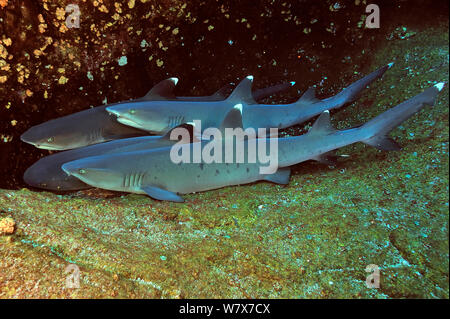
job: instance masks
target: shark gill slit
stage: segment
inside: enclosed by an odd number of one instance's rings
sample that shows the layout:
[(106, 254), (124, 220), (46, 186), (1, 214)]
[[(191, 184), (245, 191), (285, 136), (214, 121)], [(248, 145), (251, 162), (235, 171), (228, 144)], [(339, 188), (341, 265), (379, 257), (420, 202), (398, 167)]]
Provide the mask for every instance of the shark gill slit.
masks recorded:
[(173, 128), (183, 123), (184, 119), (184, 116), (170, 116), (168, 126), (171, 128)]
[(124, 177), (122, 185), (125, 188), (141, 187), (143, 180), (145, 176), (145, 173), (143, 172), (138, 172), (134, 173), (126, 174)]
[(99, 128), (90, 132), (90, 142), (95, 142), (102, 138), (103, 136), (103, 128)]

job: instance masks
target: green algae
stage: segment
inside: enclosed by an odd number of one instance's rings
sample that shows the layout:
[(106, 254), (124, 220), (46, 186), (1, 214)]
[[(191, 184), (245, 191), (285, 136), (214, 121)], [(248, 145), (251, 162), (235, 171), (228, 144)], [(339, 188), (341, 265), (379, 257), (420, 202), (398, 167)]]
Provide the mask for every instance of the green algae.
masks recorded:
[[(335, 169), (314, 163), (305, 163), (295, 166), (290, 184), (285, 187), (264, 183), (232, 187), (185, 196), (187, 203), (181, 204), (154, 201), (144, 196), (130, 195), (108, 198), (90, 198), (82, 194), (62, 195), (26, 190), (0, 190), (0, 217), (12, 216), (18, 225), (16, 233), (0, 243), (0, 298), (49, 297), (214, 298), (224, 297), (235, 298), (449, 298), (448, 273), (449, 264), (448, 221), (448, 87), (445, 87), (434, 107), (427, 108), (394, 131), (392, 136), (405, 148), (400, 152), (381, 152), (361, 144), (348, 146), (338, 152), (352, 156), (340, 159)], [(363, 71), (368, 72), (392, 60), (396, 65), (354, 104), (333, 115), (333, 123), (340, 128), (360, 124), (437, 82), (448, 81), (448, 31), (426, 29), (409, 38), (390, 42), (375, 53)], [(65, 267), (70, 263), (76, 263), (81, 269), (81, 289), (64, 289)], [(365, 267), (370, 264), (379, 265), (381, 273), (380, 289), (367, 288)]]

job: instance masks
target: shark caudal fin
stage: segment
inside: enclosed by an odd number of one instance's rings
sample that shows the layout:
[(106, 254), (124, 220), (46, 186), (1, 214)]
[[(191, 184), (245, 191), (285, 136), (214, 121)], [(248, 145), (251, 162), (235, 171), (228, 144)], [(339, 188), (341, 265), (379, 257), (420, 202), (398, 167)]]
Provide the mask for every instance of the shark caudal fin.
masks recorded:
[(393, 66), (393, 63), (390, 63), (385, 66), (375, 71), (355, 82), (346, 88), (345, 88), (339, 93), (332, 97), (321, 100), (317, 99), (315, 95), (315, 89), (311, 87), (304, 93), (296, 103), (296, 104), (301, 105), (307, 105), (316, 103), (323, 102), (321, 106), (323, 110), (329, 110), (339, 108), (346, 104), (354, 101), (361, 91), (378, 78), (382, 77), (385, 72)]
[(254, 100), (258, 101), (259, 100), (269, 97), (277, 93), (285, 91), (289, 89), (296, 84), (295, 83), (294, 81), (290, 81), (292, 82), (288, 82), (275, 85), (269, 87), (256, 90), (252, 93)]
[(358, 80), (342, 90), (342, 91), (331, 99), (335, 99), (338, 105), (343, 105), (355, 101), (359, 94), (369, 85), (377, 79), (382, 77), (387, 70), (391, 68), (395, 64), (392, 62), (380, 68), (373, 72)]
[(362, 141), (364, 143), (373, 146), (381, 150), (401, 150), (400, 146), (388, 136), (391, 131), (427, 105), (433, 106), (439, 93), (443, 88), (445, 83), (441, 82), (427, 89), (423, 92), (386, 111), (363, 125), (360, 128), (364, 134), (370, 136)]

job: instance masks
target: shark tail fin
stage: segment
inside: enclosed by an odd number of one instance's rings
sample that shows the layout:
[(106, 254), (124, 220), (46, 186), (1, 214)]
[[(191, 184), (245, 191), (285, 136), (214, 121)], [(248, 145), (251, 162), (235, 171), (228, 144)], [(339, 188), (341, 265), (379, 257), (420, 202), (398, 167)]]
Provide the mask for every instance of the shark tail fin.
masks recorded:
[(421, 93), (388, 110), (361, 126), (360, 129), (370, 137), (367, 138), (361, 141), (364, 143), (370, 145), (382, 150), (401, 150), (400, 146), (390, 138), (388, 136), (389, 133), (399, 125), (408, 119), (427, 105), (433, 106), (439, 93), (444, 88), (444, 83), (442, 82), (427, 89)]
[(335, 96), (334, 98), (340, 102), (339, 104), (342, 105), (355, 101), (359, 94), (369, 85), (377, 79), (382, 77), (387, 70), (391, 68), (395, 64), (392, 62), (380, 68), (358, 80), (347, 87), (342, 91)]
[(309, 88), (300, 98), (296, 103), (301, 106), (306, 104), (307, 105), (316, 103), (321, 102), (326, 102), (326, 109), (330, 110), (339, 108), (346, 104), (354, 101), (358, 96), (367, 86), (377, 79), (383, 76), (385, 72), (393, 66), (393, 62), (386, 65), (369, 74), (353, 83), (334, 96), (326, 99), (320, 100), (316, 98), (314, 88)]
[(280, 92), (286, 91), (296, 84), (295, 83), (294, 81), (290, 81), (292, 82), (287, 82), (275, 85), (269, 87), (256, 90), (252, 93), (253, 97), (256, 101), (269, 97)]

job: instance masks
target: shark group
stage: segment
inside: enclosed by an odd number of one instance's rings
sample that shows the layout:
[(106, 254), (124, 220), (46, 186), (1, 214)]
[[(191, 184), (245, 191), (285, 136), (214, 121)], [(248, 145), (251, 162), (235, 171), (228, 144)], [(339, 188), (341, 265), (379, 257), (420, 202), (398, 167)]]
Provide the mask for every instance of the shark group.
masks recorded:
[[(257, 103), (256, 101), (291, 87), (295, 83), (291, 82), (251, 92), (253, 77), (249, 76), (243, 79), (227, 98), (226, 93), (231, 89), (228, 85), (209, 97), (176, 97), (173, 91), (179, 79), (171, 78), (158, 83), (142, 98), (98, 107), (49, 121), (31, 128), (21, 136), (22, 140), (40, 148), (63, 151), (41, 158), (24, 173), (24, 181), (31, 186), (56, 191), (70, 191), (96, 187), (116, 191), (146, 194), (154, 199), (181, 202), (185, 201), (180, 195), (263, 180), (280, 184), (288, 184), (290, 176), (290, 166), (309, 160), (314, 160), (329, 164), (333, 161), (333, 151), (350, 144), (361, 142), (386, 151), (399, 150), (400, 146), (388, 136), (392, 130), (427, 105), (433, 105), (439, 92), (444, 88), (444, 82), (438, 83), (404, 102), (382, 113), (361, 126), (340, 130), (333, 128), (330, 121), (330, 110), (339, 108), (355, 100), (362, 90), (385, 73), (394, 63), (389, 64), (358, 80), (333, 97), (321, 100), (315, 97), (314, 89), (310, 88), (295, 103), (278, 105)], [(255, 136), (235, 137), (232, 142), (243, 144), (242, 160), (233, 160), (174, 162), (172, 156), (175, 145), (180, 153), (187, 152), (193, 159), (195, 152), (213, 149), (216, 157), (223, 158), (230, 152), (223, 140), (230, 138), (224, 134), (223, 138), (205, 139), (201, 131), (195, 133), (199, 121), (204, 128), (214, 128), (225, 133), (228, 129), (245, 131), (251, 129), (279, 129), (302, 123), (319, 115), (309, 131), (304, 135), (280, 138), (264, 134)], [(262, 173), (260, 168), (265, 164), (259, 159), (253, 161), (249, 150), (265, 151), (267, 145), (277, 147), (276, 167), (274, 173)], [(191, 135), (187, 141), (178, 139), (176, 132), (181, 129), (186, 130)]]

